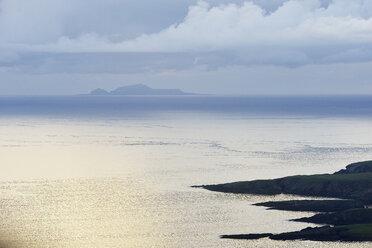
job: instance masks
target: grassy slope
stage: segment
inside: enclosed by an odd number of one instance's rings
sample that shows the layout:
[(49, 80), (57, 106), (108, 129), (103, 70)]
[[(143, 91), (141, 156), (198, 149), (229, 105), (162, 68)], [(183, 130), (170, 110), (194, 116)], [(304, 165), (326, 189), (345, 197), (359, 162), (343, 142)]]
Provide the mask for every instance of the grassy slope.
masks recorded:
[(372, 172), (368, 173), (348, 174), (327, 174), (303, 176), (304, 175), (294, 176), (270, 180), (262, 180), (248, 181), (214, 185), (206, 185), (201, 187), (209, 190), (216, 191), (234, 193), (261, 194), (266, 195), (274, 195), (282, 193), (289, 194), (294, 194), (306, 196), (333, 197), (362, 200), (365, 204), (372, 204)]
[[(263, 180), (247, 181), (215, 185), (205, 185), (200, 187), (210, 190), (222, 192), (270, 195), (275, 195), (280, 193), (301, 195), (306, 196), (333, 197), (358, 200), (366, 204), (372, 204), (372, 161), (366, 161), (348, 165), (345, 169), (333, 174), (311, 175), (305, 175), (293, 176), (270, 180)], [(269, 236), (271, 239), (282, 240), (296, 240), (294, 239), (325, 241), (372, 241), (372, 211), (369, 209), (353, 209), (342, 212), (325, 214), (321, 216), (317, 215), (306, 219), (311, 219), (321, 221), (332, 224), (339, 224), (339, 226), (332, 227), (328, 226), (316, 228), (307, 228), (300, 231), (273, 235), (267, 234), (227, 235), (222, 237), (224, 238), (252, 239)], [(292, 206), (299, 202), (291, 201)], [(268, 202), (277, 206), (279, 203)], [(309, 201), (307, 203), (305, 207), (309, 207)], [(353, 224), (355, 223), (368, 223), (366, 224)], [(319, 208), (319, 203), (314, 204)]]
[(326, 226), (327, 227), (311, 228), (307, 228), (300, 231), (280, 234), (270, 236), (271, 239), (278, 240), (302, 240), (325, 241), (372, 241), (372, 224), (358, 224), (354, 225), (350, 225), (332, 227)]
[(341, 234), (345, 239), (354, 240), (367, 240), (372, 241), (372, 224), (360, 224), (356, 225), (353, 225), (343, 226), (347, 229), (343, 231), (342, 230)]
[(320, 224), (341, 225), (360, 224), (365, 224), (372, 223), (372, 209), (364, 208), (359, 208), (357, 209), (350, 209), (343, 211), (333, 213), (319, 214), (315, 215), (311, 217), (296, 219), (294, 221), (313, 223)]
[(343, 211), (348, 209), (357, 208), (363, 208), (363, 204), (361, 202), (353, 200), (292, 200), (288, 201), (272, 201), (254, 204), (254, 205), (267, 207), (270, 209), (282, 210), (295, 211), (303, 211), (324, 212), (330, 212)]
[(300, 240), (323, 241), (372, 241), (372, 224), (357, 224), (355, 225), (351, 225), (331, 227), (330, 226), (311, 228), (307, 228), (300, 231), (291, 232), (278, 234), (272, 234), (268, 233), (262, 234), (251, 234), (229, 235), (224, 235), (220, 238), (229, 239), (258, 239), (262, 238), (267, 237), (274, 240)]

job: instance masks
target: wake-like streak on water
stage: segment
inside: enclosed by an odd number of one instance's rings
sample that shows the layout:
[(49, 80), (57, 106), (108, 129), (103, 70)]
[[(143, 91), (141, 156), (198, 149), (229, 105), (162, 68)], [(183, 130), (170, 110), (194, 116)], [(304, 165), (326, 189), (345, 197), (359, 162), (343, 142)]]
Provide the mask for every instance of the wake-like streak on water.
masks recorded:
[(288, 219), (310, 216), (312, 213), (291, 213), (279, 211), (268, 211), (250, 204), (263, 201), (299, 198), (282, 195), (271, 197), (222, 194), (189, 187), (195, 185), (279, 177), (297, 174), (332, 173), (342, 168), (350, 162), (372, 159), (372, 140), (371, 99), (367, 97), (325, 97), (287, 98), (243, 97), (239, 98), (204, 96), (176, 97), (99, 97), (78, 96), (74, 97), (1, 97), (0, 102), (0, 245), (2, 240), (10, 247), (60, 247), (77, 248), (108, 247), (297, 247), (369, 247), (371, 243), (309, 242), (298, 241), (288, 242), (271, 241), (267, 239), (252, 241), (221, 240), (218, 235), (258, 232), (280, 232), (297, 230), (306, 227), (307, 223), (289, 222)]

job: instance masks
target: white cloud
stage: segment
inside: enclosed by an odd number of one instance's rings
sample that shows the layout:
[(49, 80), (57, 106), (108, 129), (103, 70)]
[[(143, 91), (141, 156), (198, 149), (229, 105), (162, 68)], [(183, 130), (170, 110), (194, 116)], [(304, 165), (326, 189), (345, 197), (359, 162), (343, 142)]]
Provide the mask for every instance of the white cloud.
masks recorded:
[(87, 1), (65, 0), (0, 0), (0, 91), (4, 94), (28, 94), (32, 92), (40, 94), (67, 94), (88, 91), (97, 87), (114, 88), (124, 84), (143, 82), (155, 87), (182, 88), (189, 91), (223, 93), (273, 94), (364, 93), (371, 91), (370, 69), (372, 64), (372, 44), (371, 34), (372, 0), (210, 0), (197, 4), (197, 0), (91, 0)]
[(126, 41), (112, 46), (119, 51), (156, 52), (209, 51), (247, 49), (258, 47), (295, 48), (303, 49), (320, 46), (344, 45), (355, 47), (372, 42), (372, 2), (360, 0), (358, 1), (336, 0), (326, 9), (322, 8), (319, 0), (293, 0), (286, 2), (274, 12), (269, 14), (263, 9), (249, 2), (245, 3), (241, 6), (233, 4), (211, 7), (205, 2), (201, 2), (197, 5), (190, 7), (189, 13), (182, 23), (173, 25), (157, 34), (143, 35), (134, 40)]
[[(316, 63), (354, 62), (372, 61), (372, 1), (368, 0), (255, 0), (251, 1), (237, 0), (232, 3), (226, 0), (202, 1), (190, 6), (187, 13), (186, 6), (195, 1), (191, 0), (181, 0), (176, 9), (177, 14), (170, 18), (161, 19), (165, 12), (173, 13), (171, 9), (162, 7), (175, 1), (162, 0), (146, 3), (147, 7), (139, 11), (140, 1), (128, 0), (123, 1), (115, 0), (90, 0), (88, 9), (86, 2), (70, 0), (59, 1), (39, 0), (3, 0), (1, 4), (0, 23), (0, 50), (9, 52), (0, 54), (0, 62), (18, 58), (22, 60), (23, 54), (35, 53), (35, 58), (41, 53), (46, 53), (49, 61), (58, 61), (58, 57), (50, 59), (55, 53), (70, 54), (92, 53), (97, 57), (99, 53), (149, 53), (151, 57), (158, 52), (160, 64), (151, 59), (152, 65), (146, 64), (147, 56), (138, 56), (138, 60), (146, 61), (133, 63), (148, 70), (153, 67), (160, 68), (174, 67), (173, 63), (182, 61), (179, 66), (192, 64), (196, 66), (220, 67), (226, 65), (260, 64), (297, 65)], [(160, 56), (168, 53), (179, 54), (180, 59), (175, 60), (173, 56)], [(96, 69), (90, 62), (85, 61), (88, 68)], [(137, 59), (129, 56), (131, 60), (126, 62), (133, 62)], [(186, 17), (182, 19), (182, 8)], [(57, 66), (63, 67), (60, 61)]]
[(83, 33), (75, 38), (63, 35), (51, 42), (36, 43), (13, 44), (13, 48), (41, 52), (69, 52), (149, 52), (153, 53), (216, 52), (230, 52), (236, 55), (234, 61), (244, 63), (295, 64), (341, 62), (371, 60), (372, 28), (372, 0), (333, 0), (328, 6), (319, 0), (288, 0), (272, 12), (269, 12), (260, 6), (248, 1), (241, 4), (225, 4), (214, 6), (202, 1), (190, 7), (187, 15), (180, 23), (171, 25), (161, 31), (150, 34), (144, 34), (134, 39), (113, 42), (109, 36), (91, 32)]

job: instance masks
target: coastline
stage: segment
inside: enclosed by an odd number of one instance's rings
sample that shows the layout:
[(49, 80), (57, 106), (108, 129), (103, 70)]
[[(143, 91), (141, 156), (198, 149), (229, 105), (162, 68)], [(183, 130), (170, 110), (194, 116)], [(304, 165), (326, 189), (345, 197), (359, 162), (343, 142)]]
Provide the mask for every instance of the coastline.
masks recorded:
[(331, 198), (338, 198), (341, 200), (311, 200), (273, 201), (254, 204), (254, 205), (268, 207), (268, 209), (275, 209), (289, 211), (304, 211), (317, 212), (318, 214), (308, 218), (302, 218), (291, 221), (304, 222), (318, 224), (324, 224), (324, 226), (312, 228), (309, 227), (299, 231), (275, 234), (269, 233), (222, 235), (221, 238), (226, 239), (258, 239), (267, 237), (274, 240), (300, 240), (323, 241), (372, 241), (372, 209), (368, 207), (372, 204), (372, 161), (366, 161), (350, 164), (344, 169), (331, 174), (293, 176), (269, 180), (244, 181), (224, 184), (193, 186), (213, 191), (238, 194), (270, 195), (285, 194), (291, 194), (301, 196), (311, 196)]

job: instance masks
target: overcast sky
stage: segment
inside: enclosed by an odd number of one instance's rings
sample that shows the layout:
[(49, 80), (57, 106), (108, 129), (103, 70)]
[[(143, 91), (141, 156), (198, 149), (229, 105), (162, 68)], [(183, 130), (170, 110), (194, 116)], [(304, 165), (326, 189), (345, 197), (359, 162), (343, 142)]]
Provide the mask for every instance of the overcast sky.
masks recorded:
[(224, 0), (198, 1), (191, 0), (0, 0), (0, 94), (68, 94), (83, 93), (98, 87), (109, 90), (124, 85), (143, 83), (155, 88), (180, 88), (186, 91), (222, 94), (372, 94), (372, 0), (236, 0), (232, 1)]

